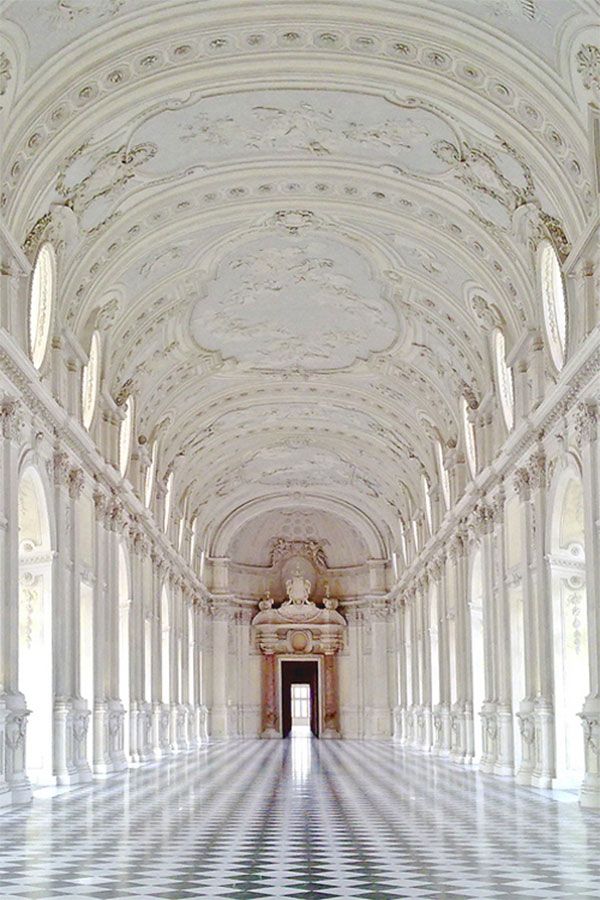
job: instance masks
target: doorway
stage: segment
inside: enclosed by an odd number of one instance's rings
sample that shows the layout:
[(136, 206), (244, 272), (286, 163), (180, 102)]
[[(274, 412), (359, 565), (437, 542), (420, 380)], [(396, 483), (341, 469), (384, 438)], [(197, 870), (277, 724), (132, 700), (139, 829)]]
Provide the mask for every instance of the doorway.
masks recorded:
[(287, 737), (292, 730), (292, 725), (299, 727), (308, 726), (311, 733), (318, 738), (319, 730), (318, 682), (318, 660), (282, 660), (281, 665), (282, 713), (282, 731), (283, 737)]

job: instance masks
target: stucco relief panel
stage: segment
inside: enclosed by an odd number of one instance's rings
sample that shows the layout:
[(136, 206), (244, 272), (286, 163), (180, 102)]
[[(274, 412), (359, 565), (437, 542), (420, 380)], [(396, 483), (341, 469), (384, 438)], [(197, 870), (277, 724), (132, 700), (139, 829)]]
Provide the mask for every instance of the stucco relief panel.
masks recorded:
[[(199, 345), (252, 368), (267, 369), (339, 369), (391, 347), (400, 337), (400, 321), (384, 287), (374, 276), (371, 266), (353, 246), (323, 235), (272, 233), (235, 247), (219, 264), (214, 278), (199, 289), (191, 320), (192, 333)], [(368, 331), (363, 328), (367, 316), (370, 323)]]

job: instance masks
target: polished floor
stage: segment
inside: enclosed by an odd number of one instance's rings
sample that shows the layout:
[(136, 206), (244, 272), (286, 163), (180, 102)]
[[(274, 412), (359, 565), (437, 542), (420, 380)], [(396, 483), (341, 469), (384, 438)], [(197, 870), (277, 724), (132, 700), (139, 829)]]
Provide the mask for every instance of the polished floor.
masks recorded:
[(600, 815), (582, 811), (578, 805), (463, 770), (437, 759), (425, 759), (385, 742), (328, 742), (298, 737), (282, 741), (219, 743), (79, 789), (38, 795), (33, 805), (0, 815), (0, 897), (39, 898), (343, 898), (540, 897), (545, 898), (600, 897)]

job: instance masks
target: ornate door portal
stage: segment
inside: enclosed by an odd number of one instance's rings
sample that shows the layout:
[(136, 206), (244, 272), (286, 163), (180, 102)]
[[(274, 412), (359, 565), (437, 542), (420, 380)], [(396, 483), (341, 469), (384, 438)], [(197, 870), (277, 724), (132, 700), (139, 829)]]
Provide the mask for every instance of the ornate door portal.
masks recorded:
[[(311, 711), (311, 729), (313, 734), (328, 738), (340, 738), (337, 653), (343, 644), (343, 635), (346, 622), (337, 610), (337, 600), (326, 596), (323, 608), (309, 600), (310, 582), (297, 573), (286, 582), (288, 599), (276, 609), (270, 596), (259, 603), (259, 611), (252, 623), (258, 643), (263, 654), (262, 665), (262, 721), (261, 736), (267, 738), (286, 736), (291, 728), (290, 687), (292, 683), (307, 683), (311, 685), (312, 706)], [(323, 698), (322, 729), (320, 725), (318, 678), (319, 665), (314, 656), (322, 656)], [(278, 677), (278, 659), (281, 655), (287, 658), (282, 661), (281, 678)]]
[(311, 732), (315, 737), (319, 737), (319, 693), (318, 660), (281, 660), (281, 699), (282, 721), (282, 736), (287, 737), (292, 727), (292, 685), (305, 684), (310, 686), (310, 703), (309, 716)]

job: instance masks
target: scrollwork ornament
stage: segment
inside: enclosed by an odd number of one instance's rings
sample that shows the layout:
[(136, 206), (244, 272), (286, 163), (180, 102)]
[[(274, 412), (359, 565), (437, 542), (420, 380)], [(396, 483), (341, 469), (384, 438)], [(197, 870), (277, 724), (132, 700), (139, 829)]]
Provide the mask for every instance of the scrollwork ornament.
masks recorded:
[(581, 46), (576, 55), (577, 71), (582, 77), (582, 82), (584, 87), (589, 90), (600, 92), (600, 48), (591, 44), (586, 44)]
[(535, 738), (535, 726), (533, 716), (528, 713), (517, 713), (517, 717), (519, 722), (519, 729), (522, 740), (527, 745), (531, 745)]
[(11, 750), (15, 751), (24, 744), (27, 724), (27, 718), (30, 714), (30, 710), (25, 710), (10, 715), (7, 722), (7, 726), (5, 735), (7, 745)]
[(586, 747), (593, 755), (600, 755), (600, 717), (591, 715), (584, 713), (577, 713), (582, 721), (584, 736), (584, 740)]

